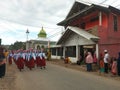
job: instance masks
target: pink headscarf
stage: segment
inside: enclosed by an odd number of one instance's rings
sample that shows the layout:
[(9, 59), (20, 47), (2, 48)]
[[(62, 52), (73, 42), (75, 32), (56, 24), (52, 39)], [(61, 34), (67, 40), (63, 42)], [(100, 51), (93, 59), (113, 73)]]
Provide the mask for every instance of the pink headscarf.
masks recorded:
[(88, 52), (88, 54), (86, 58), (86, 63), (93, 63), (93, 58), (91, 52)]

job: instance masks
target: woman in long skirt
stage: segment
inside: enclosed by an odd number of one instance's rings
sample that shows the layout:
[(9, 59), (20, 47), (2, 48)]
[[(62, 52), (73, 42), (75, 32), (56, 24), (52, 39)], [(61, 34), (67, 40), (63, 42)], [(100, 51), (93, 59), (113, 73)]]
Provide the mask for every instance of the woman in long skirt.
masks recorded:
[(33, 54), (29, 55), (28, 63), (28, 67), (31, 71), (32, 69), (33, 68), (35, 67), (35, 61), (33, 56), (31, 55)]
[(112, 74), (115, 75), (117, 74), (117, 61), (115, 57), (113, 60), (113, 61), (111, 69)]
[(41, 58), (41, 69), (46, 67), (46, 61), (45, 57), (46, 59), (45, 53), (41, 52), (40, 54)]
[(12, 53), (10, 53), (8, 57), (8, 60), (10, 66), (12, 63)]
[(4, 52), (4, 48), (0, 46), (0, 78), (4, 77), (5, 76), (6, 66), (6, 60), (4, 54), (3, 50)]
[(18, 69), (21, 71), (23, 68), (24, 70), (24, 61), (22, 57), (18, 57), (17, 64)]
[(6, 59), (4, 58), (0, 63), (0, 78), (1, 78), (5, 76), (6, 68)]

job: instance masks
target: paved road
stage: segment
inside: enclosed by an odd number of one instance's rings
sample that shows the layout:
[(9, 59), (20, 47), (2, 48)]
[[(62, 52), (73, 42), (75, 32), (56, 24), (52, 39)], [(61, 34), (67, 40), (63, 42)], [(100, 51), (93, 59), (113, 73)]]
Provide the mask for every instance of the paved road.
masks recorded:
[(120, 82), (115, 80), (107, 79), (104, 77), (97, 76), (89, 73), (83, 72), (78, 71), (74, 70), (59, 66), (52, 64), (47, 64), (47, 68), (44, 70), (40, 70), (42, 69), (37, 68), (31, 71), (27, 69), (23, 70), (25, 71), (19, 72), (17, 74), (17, 79), (16, 83), (17, 85), (17, 89), (15, 90), (120, 90)]

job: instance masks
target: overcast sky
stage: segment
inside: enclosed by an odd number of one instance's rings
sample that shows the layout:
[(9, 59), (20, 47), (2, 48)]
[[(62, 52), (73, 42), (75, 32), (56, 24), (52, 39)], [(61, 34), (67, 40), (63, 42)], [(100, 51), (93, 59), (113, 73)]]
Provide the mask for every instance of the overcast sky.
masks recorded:
[[(2, 44), (6, 45), (7, 44), (14, 44), (14, 42), (19, 41), (26, 41), (27, 36), (26, 35), (26, 30), (28, 29), (30, 33), (29, 33), (28, 37), (29, 41), (31, 39), (36, 39), (37, 37), (37, 35), (41, 29), (42, 25), (45, 30), (47, 34), (47, 37), (51, 40), (57, 41), (60, 37), (63, 29), (61, 26), (57, 26), (56, 24), (64, 19), (66, 19), (65, 18), (72, 6), (75, 1), (76, 0), (0, 0), (0, 37), (2, 40)], [(81, 1), (89, 3), (95, 3), (99, 4), (104, 3), (104, 5), (112, 5), (117, 7), (118, 9), (120, 6), (119, 0), (78, 0), (76, 1)]]

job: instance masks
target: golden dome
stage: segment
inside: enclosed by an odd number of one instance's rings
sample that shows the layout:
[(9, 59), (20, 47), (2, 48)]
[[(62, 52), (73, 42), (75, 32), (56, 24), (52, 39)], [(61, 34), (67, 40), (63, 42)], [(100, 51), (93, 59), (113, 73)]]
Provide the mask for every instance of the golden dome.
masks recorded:
[(43, 30), (43, 26), (42, 28), (38, 34), (38, 37), (41, 37), (46, 38), (47, 35), (44, 29)]

